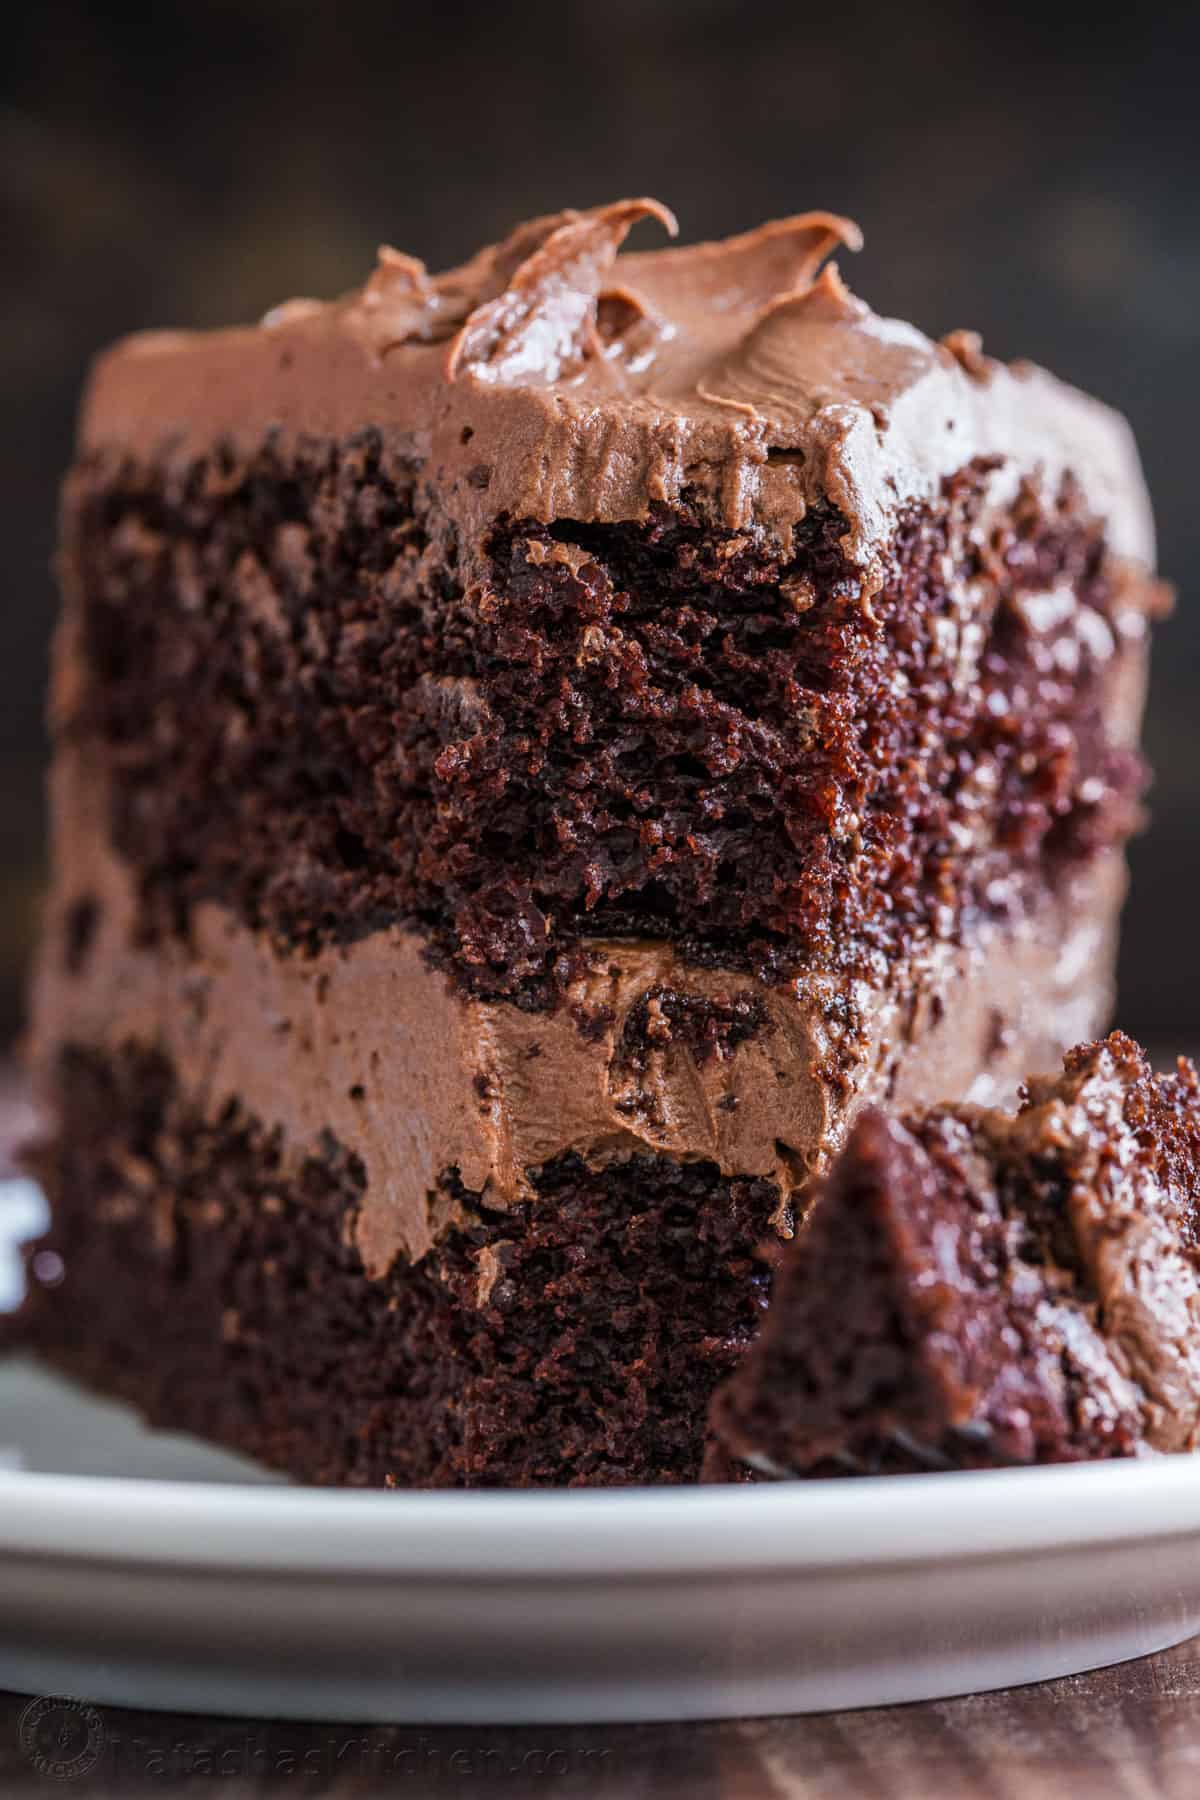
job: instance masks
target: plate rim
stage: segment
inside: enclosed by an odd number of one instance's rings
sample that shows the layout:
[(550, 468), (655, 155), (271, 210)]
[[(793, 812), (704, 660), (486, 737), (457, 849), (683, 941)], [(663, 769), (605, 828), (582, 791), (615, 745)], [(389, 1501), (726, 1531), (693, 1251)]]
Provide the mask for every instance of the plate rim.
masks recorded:
[(549, 1579), (726, 1573), (732, 1576), (919, 1564), (1019, 1553), (1024, 1556), (1200, 1534), (1200, 1457), (1185, 1455), (1159, 1459), (763, 1485), (537, 1491), (371, 1491), (7, 1471), (0, 1474), (0, 1557), (29, 1556), (190, 1569), (433, 1579)]

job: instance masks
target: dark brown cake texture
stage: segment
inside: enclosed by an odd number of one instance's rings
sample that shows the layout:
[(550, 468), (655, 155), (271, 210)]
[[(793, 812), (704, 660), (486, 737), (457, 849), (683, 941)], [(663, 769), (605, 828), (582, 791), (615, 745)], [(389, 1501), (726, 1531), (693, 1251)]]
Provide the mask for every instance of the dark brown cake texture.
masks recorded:
[(788, 1239), (805, 1191), (864, 1102), (996, 1101), (1104, 1022), (1129, 835), (1145, 780), (1138, 744), (1149, 620), (1161, 607), (1148, 505), (1128, 430), (1111, 412), (1028, 366), (995, 363), (963, 332), (939, 344), (855, 300), (826, 258), (858, 231), (825, 213), (781, 221), (725, 243), (624, 253), (625, 233), (660, 206), (640, 201), (536, 220), (445, 276), (387, 249), (365, 287), (335, 304), (292, 301), (251, 330), (142, 335), (99, 359), (63, 504), (63, 608), (52, 701), (55, 880), (32, 1007), (31, 1060), (47, 1122), (39, 1155), (65, 1280), (30, 1294), (25, 1327), (50, 1355), (168, 1424), (204, 1430), (310, 1479), (411, 1482), (691, 1480), (700, 1470), (708, 1396), (753, 1334), (768, 1282), (755, 1248)]
[(1031, 1080), (1016, 1114), (966, 1106), (938, 1107), (898, 1121), (865, 1111), (818, 1194), (808, 1228), (785, 1262), (762, 1333), (714, 1401), (715, 1448), (707, 1472), (727, 1479), (741, 1464), (760, 1474), (811, 1476), (1061, 1462), (1194, 1449), (1200, 1435), (1200, 1082), (1186, 1058), (1171, 1075), (1156, 1075), (1131, 1039), (1115, 1034), (1069, 1053), (1061, 1076)]
[(436, 1486), (657, 1482), (695, 1477), (708, 1398), (756, 1329), (769, 1278), (754, 1252), (771, 1233), (779, 1195), (766, 1181), (720, 1181), (706, 1165), (639, 1156), (598, 1172), (567, 1155), (537, 1171), (533, 1198), (496, 1212), (448, 1180), (444, 1199), (461, 1213), (418, 1266), (398, 1259), (384, 1276), (368, 1281), (345, 1228), (361, 1201), (362, 1168), (332, 1139), (289, 1170), (277, 1135), (235, 1106), (208, 1120), (181, 1098), (171, 1067), (152, 1053), (127, 1051), (115, 1059), (68, 1051), (58, 1072), (68, 1128), (32, 1160), (52, 1202), (53, 1226), (38, 1248), (58, 1251), (72, 1301), (47, 1318), (56, 1363), (68, 1373), (138, 1406), (154, 1425), (192, 1429), (310, 1482)]
[[(691, 498), (627, 524), (499, 519), (482, 544), (479, 586), (466, 590), (429, 557), (429, 513), (390, 478), (372, 433), (347, 456), (193, 466), (179, 494), (160, 470), (82, 473), (75, 545), (85, 587), (83, 650), (100, 675), (73, 726), (118, 760), (112, 843), (139, 872), (142, 932), (183, 931), (196, 903), (217, 899), (290, 949), (350, 940), (394, 921), (418, 920), (441, 959), (472, 992), (537, 1007), (555, 1003), (578, 968), (585, 937), (666, 937), (706, 960), (776, 978), (814, 967), (859, 974), (974, 913), (1005, 918), (1058, 875), (1129, 834), (1145, 775), (1138, 753), (1112, 719), (1115, 638), (1138, 629), (1145, 604), (1104, 551), (1103, 526), (1070, 478), (1049, 498), (1027, 485), (998, 519), (982, 524), (993, 460), (979, 457), (900, 513), (881, 585), (864, 607), (862, 576), (846, 552), (847, 520), (825, 502), (805, 514), (785, 557), (771, 540), (712, 527)], [(963, 619), (963, 593), (987, 570), (987, 598)], [(180, 570), (195, 569), (196, 604), (181, 606)]]

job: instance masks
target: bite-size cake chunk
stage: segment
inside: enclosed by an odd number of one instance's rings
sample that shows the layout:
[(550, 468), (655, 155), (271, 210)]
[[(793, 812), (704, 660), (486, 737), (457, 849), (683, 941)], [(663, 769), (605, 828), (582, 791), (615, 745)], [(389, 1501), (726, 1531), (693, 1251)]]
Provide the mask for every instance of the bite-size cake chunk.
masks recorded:
[(810, 1223), (780, 1276), (762, 1334), (716, 1397), (710, 1475), (728, 1478), (740, 1464), (764, 1474), (822, 1475), (1047, 1463), (1194, 1449), (1200, 1435), (1200, 1080), (1186, 1058), (1172, 1074), (1155, 1075), (1139, 1047), (1115, 1033), (1069, 1052), (1062, 1075), (1032, 1080), (1016, 1113), (961, 1105), (936, 1107), (899, 1122), (870, 1110), (861, 1115), (815, 1201)]

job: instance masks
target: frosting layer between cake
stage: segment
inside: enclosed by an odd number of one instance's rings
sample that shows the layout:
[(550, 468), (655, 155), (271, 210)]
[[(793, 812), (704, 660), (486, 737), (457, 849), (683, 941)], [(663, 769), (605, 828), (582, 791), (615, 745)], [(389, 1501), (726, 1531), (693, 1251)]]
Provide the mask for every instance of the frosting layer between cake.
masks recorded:
[[(286, 955), (217, 905), (196, 909), (189, 940), (138, 946), (134, 880), (97, 829), (105, 811), (90, 776), (67, 757), (56, 768), (59, 880), (35, 997), (33, 1055), (52, 1105), (53, 1059), (63, 1044), (142, 1047), (168, 1056), (189, 1102), (214, 1118), (234, 1098), (283, 1134), (289, 1155), (300, 1160), (329, 1132), (361, 1163), (367, 1180), (355, 1236), (369, 1271), (425, 1254), (449, 1219), (439, 1185), (448, 1173), (499, 1209), (531, 1194), (530, 1172), (573, 1150), (593, 1167), (645, 1152), (714, 1163), (723, 1175), (767, 1177), (780, 1188), (779, 1229), (789, 1235), (791, 1199), (841, 1139), (854, 1107), (866, 1098), (913, 1105), (951, 1091), (987, 1101), (1008, 1096), (1026, 1065), (1055, 1061), (1062, 1043), (1095, 1028), (1109, 1007), (1116, 920), (1126, 881), (1121, 857), (1108, 854), (1026, 918), (981, 929), (968, 948), (932, 945), (880, 986), (812, 974), (773, 986), (740, 972), (691, 966), (666, 942), (592, 943), (596, 965), (549, 1015), (465, 997), (427, 961), (420, 936), (394, 927), (312, 956)], [(72, 946), (81, 903), (91, 908), (87, 947)]]

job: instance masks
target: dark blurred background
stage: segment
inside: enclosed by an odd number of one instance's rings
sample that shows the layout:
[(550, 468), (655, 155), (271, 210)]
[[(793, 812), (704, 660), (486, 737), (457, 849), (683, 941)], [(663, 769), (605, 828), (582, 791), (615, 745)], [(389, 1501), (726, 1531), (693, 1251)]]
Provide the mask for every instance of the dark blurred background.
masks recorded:
[(912, 318), (932, 333), (973, 325), (996, 354), (1029, 356), (1116, 404), (1134, 421), (1159, 514), (1162, 568), (1180, 587), (1179, 611), (1159, 637), (1147, 741), (1158, 772), (1153, 833), (1137, 844), (1122, 970), (1121, 1021), (1161, 1045), (1200, 1044), (1200, 957), (1194, 953), (1193, 843), (1200, 813), (1193, 775), (1200, 753), (1200, 500), (1196, 492), (1200, 321), (1196, 9), (954, 6), (937, 0), (827, 7), (718, 0), (615, 0), (506, 7), (272, 0), (106, 5), (47, 0), (8, 28), (0, 82), (0, 344), (7, 458), (0, 494), (7, 585), (0, 613), (0, 1042), (13, 1030), (41, 878), (41, 689), (54, 602), (50, 575), (56, 482), (69, 455), (75, 399), (90, 354), (131, 328), (244, 321), (290, 293), (333, 294), (357, 282), (383, 239), (444, 267), (528, 214), (650, 191), (676, 208), (686, 237), (728, 233), (781, 213), (817, 206), (852, 214), (866, 228), (867, 248), (848, 273), (877, 309)]

